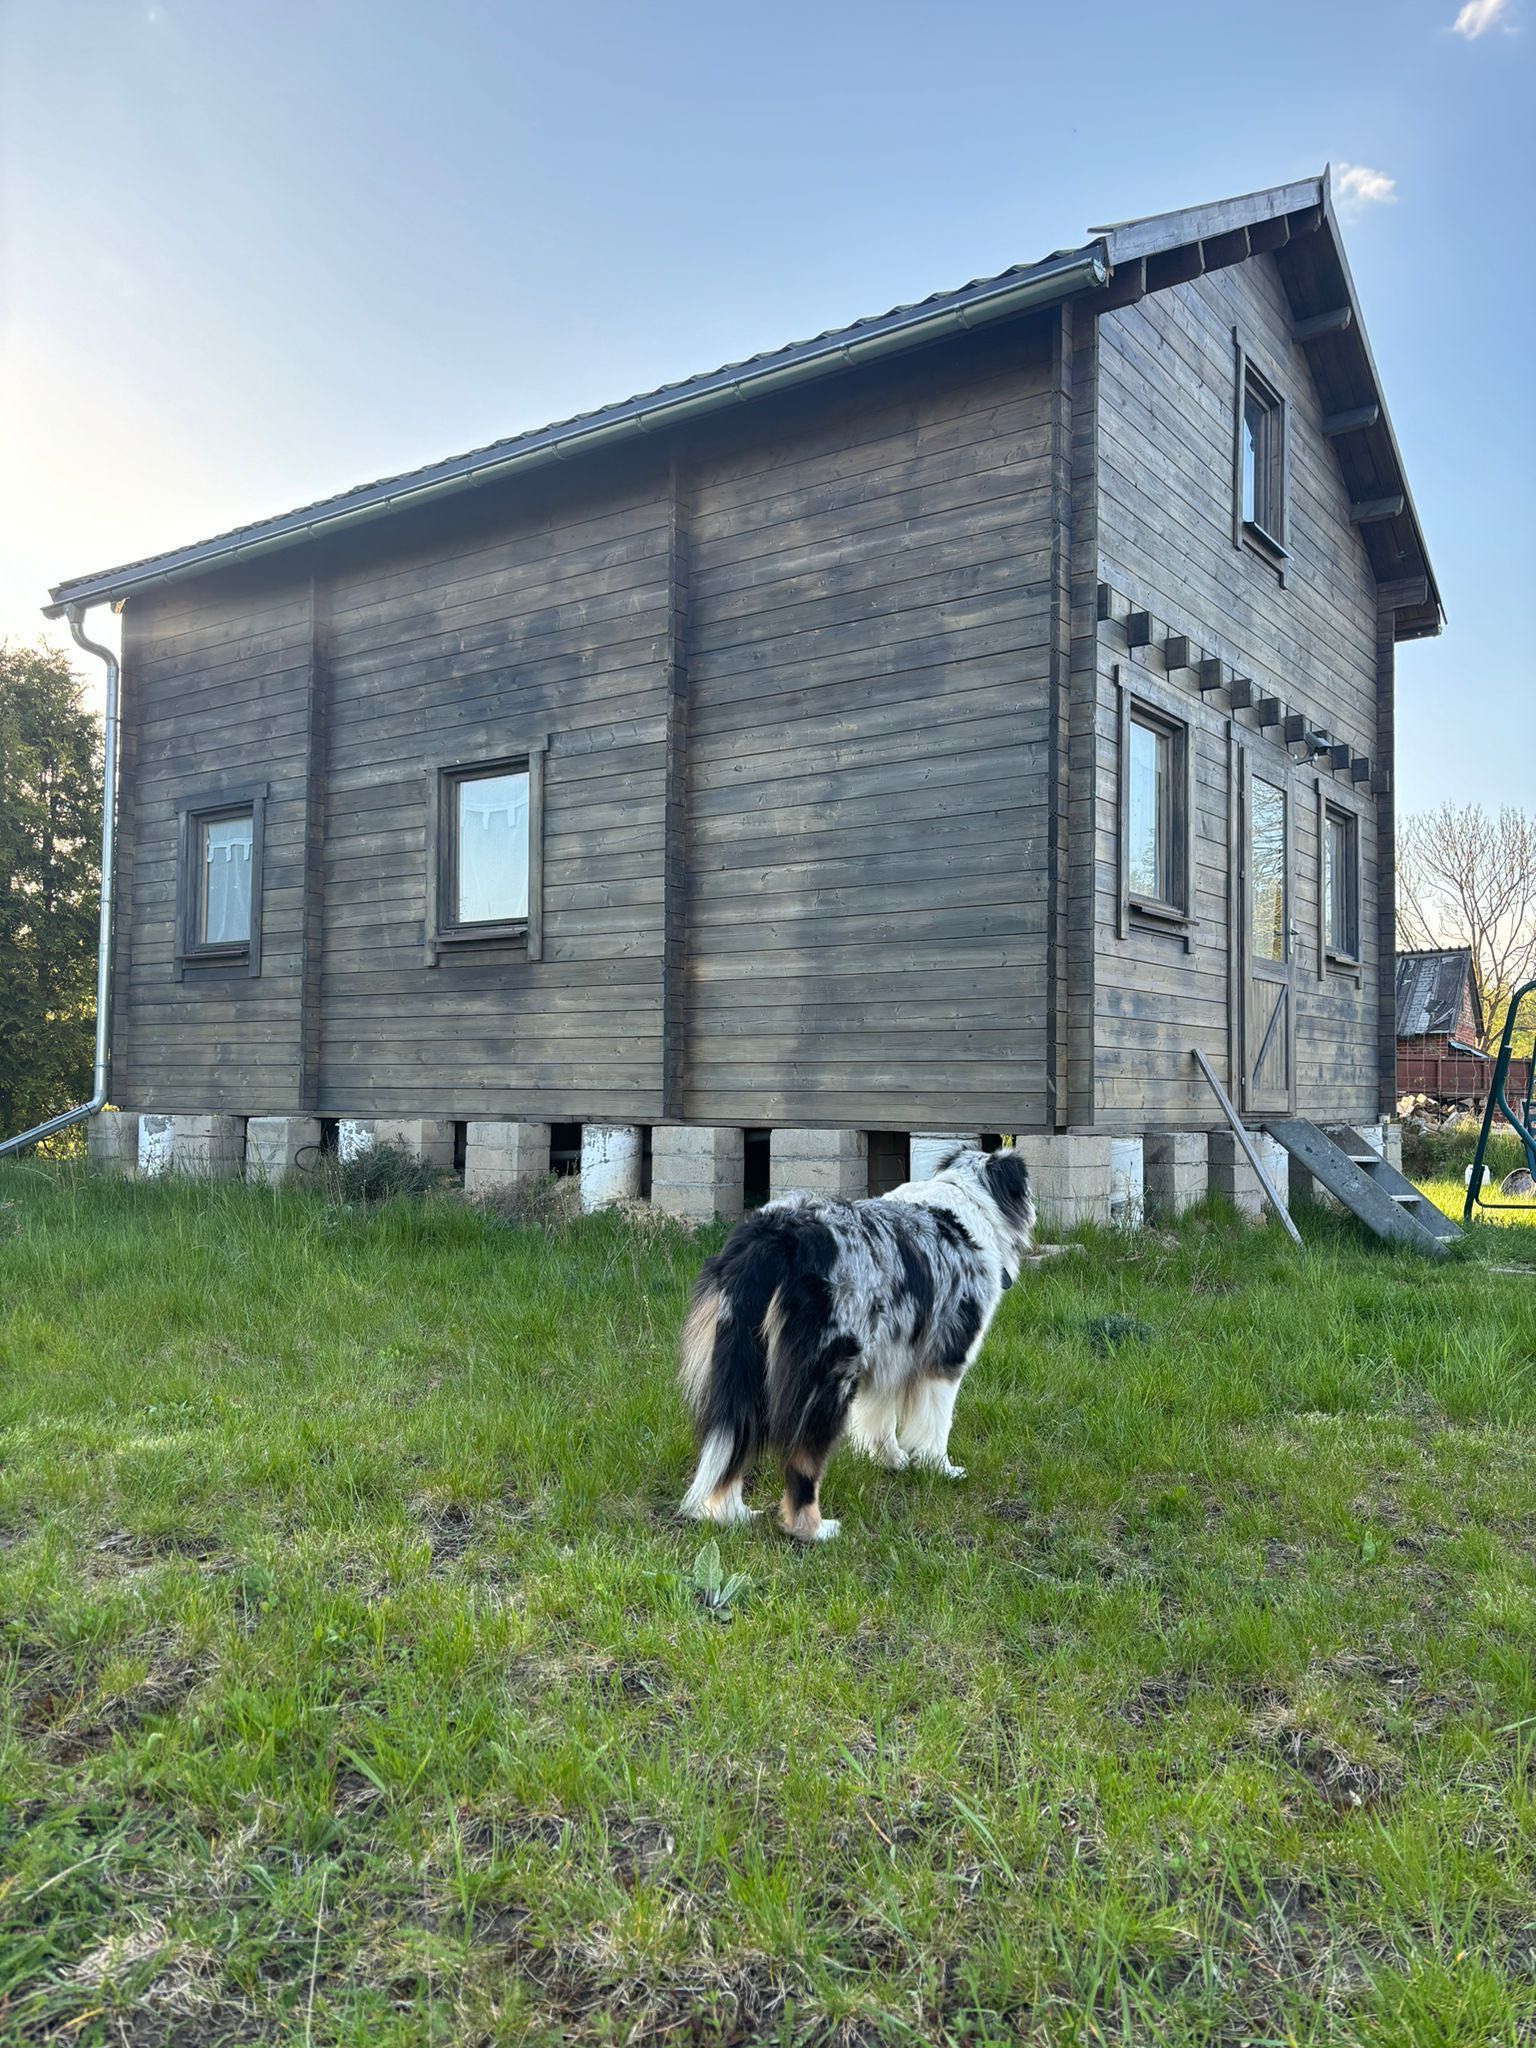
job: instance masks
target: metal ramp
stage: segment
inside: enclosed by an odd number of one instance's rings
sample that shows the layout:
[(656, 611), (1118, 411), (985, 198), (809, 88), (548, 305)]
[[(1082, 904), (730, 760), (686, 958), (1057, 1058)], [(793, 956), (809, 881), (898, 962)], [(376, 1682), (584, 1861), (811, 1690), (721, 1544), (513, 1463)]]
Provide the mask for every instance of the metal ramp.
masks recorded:
[(1408, 1244), (1430, 1256), (1444, 1256), (1449, 1244), (1462, 1236), (1460, 1229), (1368, 1144), (1358, 1131), (1346, 1126), (1330, 1126), (1326, 1131), (1308, 1120), (1294, 1118), (1265, 1122), (1264, 1128), (1304, 1170), (1379, 1237), (1390, 1242)]

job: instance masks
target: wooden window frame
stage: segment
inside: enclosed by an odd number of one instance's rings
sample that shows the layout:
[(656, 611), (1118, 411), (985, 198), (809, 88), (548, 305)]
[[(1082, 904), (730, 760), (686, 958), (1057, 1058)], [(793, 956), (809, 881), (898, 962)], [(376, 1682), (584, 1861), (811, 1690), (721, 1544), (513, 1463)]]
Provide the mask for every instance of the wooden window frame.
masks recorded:
[[(1117, 696), (1118, 936), (1126, 939), (1133, 926), (1182, 934), (1187, 944), (1195, 923), (1193, 901), (1194, 740), (1191, 721), (1162, 700), (1126, 683), (1117, 664), (1114, 674)], [(1163, 734), (1171, 740), (1170, 799), (1171, 866), (1176, 889), (1173, 898), (1148, 897), (1131, 890), (1129, 869), (1130, 779), (1130, 736), (1133, 723)]]
[[(1284, 585), (1290, 555), (1288, 551), (1290, 406), (1275, 376), (1257, 362), (1234, 329), (1235, 370), (1233, 416), (1233, 519), (1234, 545), (1264, 559)], [(1278, 444), (1270, 458), (1269, 485), (1274, 497), (1272, 528), (1245, 517), (1243, 482), (1245, 411), (1250, 386), (1256, 390), (1273, 420)]]
[[(243, 967), (250, 978), (259, 976), (261, 969), (261, 941), (264, 864), (264, 814), (269, 785), (262, 783), (230, 786), (181, 800), (177, 807), (177, 863), (176, 942), (172, 978), (182, 981), (186, 967)], [(252, 822), (250, 934), (245, 942), (209, 944), (199, 940), (195, 930), (200, 897), (194, 866), (199, 828), (205, 823), (249, 812)]]
[[(1330, 972), (1354, 976), (1358, 982), (1363, 971), (1362, 864), (1363, 822), (1358, 810), (1342, 802), (1318, 777), (1318, 847), (1317, 874), (1319, 979), (1325, 979)], [(1328, 944), (1327, 838), (1330, 821), (1336, 818), (1348, 827), (1348, 855), (1346, 882), (1352, 927), (1353, 951)]]
[[(442, 950), (522, 942), (527, 961), (542, 958), (543, 912), (543, 842), (546, 736), (532, 738), (492, 756), (432, 764), (427, 769), (427, 844), (426, 965), (436, 966)], [(452, 913), (457, 870), (456, 805), (447, 798), (460, 782), (508, 772), (526, 772), (529, 779), (528, 828), (528, 910), (526, 918), (466, 925), (458, 923)]]

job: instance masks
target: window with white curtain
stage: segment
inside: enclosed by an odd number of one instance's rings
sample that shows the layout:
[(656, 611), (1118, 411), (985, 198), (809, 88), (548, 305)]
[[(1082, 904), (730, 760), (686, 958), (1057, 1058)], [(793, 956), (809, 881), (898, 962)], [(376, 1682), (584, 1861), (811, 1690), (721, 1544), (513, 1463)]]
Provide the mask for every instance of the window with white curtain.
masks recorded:
[(228, 817), (198, 819), (198, 889), (195, 940), (199, 946), (248, 945), (251, 932), (254, 819), (249, 809)]
[(456, 927), (513, 923), (527, 918), (529, 905), (529, 771), (503, 768), (484, 774), (467, 774), (456, 777), (451, 822), (453, 838), (451, 920)]
[(260, 973), (265, 784), (251, 784), (201, 793), (179, 804), (175, 979), (190, 967), (217, 973), (242, 970), (253, 977)]
[(433, 968), (446, 958), (493, 960), (506, 964), (543, 958), (542, 833), (547, 735), (531, 735), (498, 757), (427, 765), (427, 911), (424, 939), (424, 964)]

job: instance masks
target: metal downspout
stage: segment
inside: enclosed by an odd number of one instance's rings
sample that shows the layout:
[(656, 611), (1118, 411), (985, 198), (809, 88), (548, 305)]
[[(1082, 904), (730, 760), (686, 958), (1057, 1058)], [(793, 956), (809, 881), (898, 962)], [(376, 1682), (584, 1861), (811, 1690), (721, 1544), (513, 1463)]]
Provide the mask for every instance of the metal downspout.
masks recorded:
[(89, 1101), (60, 1113), (33, 1128), (0, 1143), (0, 1157), (30, 1145), (99, 1112), (107, 1102), (111, 976), (111, 951), (114, 919), (120, 664), (109, 648), (88, 638), (81, 628), (86, 607), (72, 604), (66, 611), (70, 632), (81, 649), (102, 659), (106, 669), (106, 692), (104, 718), (103, 805), (93, 1090)]

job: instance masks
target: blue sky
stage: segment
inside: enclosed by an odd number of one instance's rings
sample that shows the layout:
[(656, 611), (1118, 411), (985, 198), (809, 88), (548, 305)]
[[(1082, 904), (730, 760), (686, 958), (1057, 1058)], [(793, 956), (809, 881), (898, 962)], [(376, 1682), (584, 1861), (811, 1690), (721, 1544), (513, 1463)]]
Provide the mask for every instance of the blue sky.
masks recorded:
[(1348, 163), (1362, 190), (1343, 210), (1350, 257), (1451, 622), (1444, 637), (1399, 652), (1400, 801), (1535, 801), (1536, 681), (1525, 618), (1533, 550), (1532, 65), (1536, 0), (1468, 0), (1400, 0), (1301, 0), (1284, 13), (1220, 4), (870, 4), (866, 1), (524, 5), (377, 0), (5, 0), (0, 38), (0, 634), (30, 639), (49, 582), (188, 540), (1079, 242), (1089, 224), (1198, 202)]

